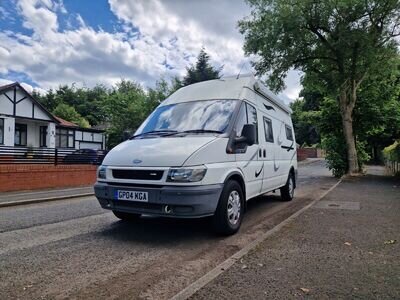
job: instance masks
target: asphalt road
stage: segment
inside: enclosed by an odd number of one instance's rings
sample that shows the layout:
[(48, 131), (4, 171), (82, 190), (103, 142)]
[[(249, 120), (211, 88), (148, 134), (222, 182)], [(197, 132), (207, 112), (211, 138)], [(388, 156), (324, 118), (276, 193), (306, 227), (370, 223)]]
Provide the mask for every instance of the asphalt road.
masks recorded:
[(166, 299), (172, 296), (259, 236), (263, 232), (272, 228), (319, 196), (337, 181), (325, 167), (324, 162), (320, 161), (299, 168), (299, 181), (295, 199), (290, 202), (280, 202), (278, 194), (270, 194), (251, 200), (241, 230), (237, 235), (223, 238), (213, 235), (208, 219), (192, 220), (179, 220), (145, 217), (133, 224), (127, 224), (115, 218), (110, 212), (102, 210), (94, 197), (80, 198), (0, 209), (0, 299), (58, 299), (71, 298), (75, 299), (126, 298)]

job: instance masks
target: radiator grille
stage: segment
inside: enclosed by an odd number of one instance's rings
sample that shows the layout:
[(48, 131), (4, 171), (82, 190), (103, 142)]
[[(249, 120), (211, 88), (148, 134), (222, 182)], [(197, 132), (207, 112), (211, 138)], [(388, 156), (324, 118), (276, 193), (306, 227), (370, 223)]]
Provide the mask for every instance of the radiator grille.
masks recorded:
[(118, 169), (114, 169), (112, 170), (113, 176), (114, 178), (121, 179), (143, 180), (159, 180), (162, 178), (164, 171), (160, 170), (134, 170)]

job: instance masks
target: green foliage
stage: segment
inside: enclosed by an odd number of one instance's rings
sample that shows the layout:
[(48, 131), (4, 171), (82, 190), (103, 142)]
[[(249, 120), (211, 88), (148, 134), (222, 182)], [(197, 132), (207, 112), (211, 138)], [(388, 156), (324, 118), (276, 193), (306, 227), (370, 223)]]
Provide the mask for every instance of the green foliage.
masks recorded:
[(107, 131), (108, 137), (108, 144), (110, 148), (123, 141), (124, 136), (124, 132), (128, 132), (131, 134), (138, 128), (143, 121), (157, 105), (158, 103), (155, 99), (147, 96), (143, 88), (138, 84), (131, 81), (122, 80), (105, 100), (103, 104), (106, 114), (109, 116), (108, 121), (110, 125)]
[[(322, 142), (322, 146), (326, 152), (326, 159), (328, 167), (332, 172), (335, 177), (340, 177), (347, 173), (348, 169), (347, 160), (347, 154), (346, 145), (343, 136), (329, 135), (323, 135)], [(365, 142), (358, 142), (356, 143), (358, 159), (361, 164), (362, 165), (370, 159), (369, 154), (365, 150)]]
[(301, 145), (307, 146), (321, 143), (320, 142), (320, 135), (317, 126), (319, 122), (320, 116), (320, 111), (316, 110), (311, 110), (307, 109), (307, 105), (306, 98), (302, 99), (298, 99), (291, 103), (290, 106), (293, 112), (292, 117), (296, 138), (296, 142)]
[(371, 159), (371, 157), (369, 153), (367, 151), (367, 143), (366, 141), (362, 141), (356, 140), (357, 156), (360, 166), (361, 167)]
[(327, 135), (322, 138), (322, 146), (326, 152), (326, 159), (328, 167), (333, 173), (334, 177), (340, 177), (344, 175), (347, 171), (346, 150), (346, 145), (344, 139), (333, 135)]
[(200, 52), (198, 56), (196, 64), (191, 66), (187, 68), (187, 74), (184, 78), (182, 84), (184, 86), (199, 82), (208, 80), (217, 79), (221, 77), (220, 71), (222, 71), (222, 67), (218, 69), (213, 68), (210, 63), (210, 58), (203, 48)]
[[(348, 172), (347, 155), (347, 151), (346, 144), (342, 130), (342, 127), (337, 125), (341, 120), (339, 105), (337, 101), (328, 97), (326, 97), (321, 100), (320, 105), (319, 117), (316, 121), (317, 126), (321, 134), (322, 139), (321, 143), (326, 152), (326, 158), (328, 166), (335, 176), (339, 177)], [(356, 147), (358, 160), (361, 166), (369, 160), (370, 156), (367, 151), (367, 141), (359, 139), (357, 134)]]
[(89, 122), (78, 113), (75, 109), (75, 108), (69, 105), (64, 103), (61, 103), (54, 109), (53, 114), (63, 119), (74, 123), (81, 127), (85, 128), (89, 128), (90, 126)]
[(388, 161), (400, 162), (400, 140), (396, 141), (392, 144), (384, 148), (383, 152), (385, 159), (390, 160)]
[(334, 176), (340, 177), (346, 173), (348, 169), (347, 160), (347, 152), (346, 143), (344, 138), (342, 126), (337, 126), (341, 121), (340, 111), (338, 103), (333, 98), (325, 97), (320, 101), (321, 117), (318, 126), (321, 134), (322, 142), (322, 146), (326, 152), (326, 159), (329, 169), (332, 170)]
[(330, 83), (329, 87), (335, 94), (340, 86), (349, 79), (359, 79), (368, 71), (379, 69), (383, 63), (396, 52), (393, 36), (398, 33), (398, 27), (400, 15), (400, 2), (396, 0), (373, 1), (357, 0), (327, 0), (323, 1), (305, 0), (291, 0), (287, 1), (273, 0), (247, 0), (252, 8), (251, 16), (239, 22), (239, 28), (245, 39), (245, 53), (250, 54), (256, 54), (258, 58), (254, 65), (259, 74), (271, 73), (269, 80), (270, 86), (276, 90), (282, 89), (287, 71), (293, 68), (300, 69), (307, 73), (315, 73), (320, 80), (321, 84)]
[(102, 105), (103, 98), (107, 97), (109, 92), (107, 88), (103, 85), (97, 85), (92, 88), (78, 88), (73, 85), (70, 86), (66, 85), (61, 85), (55, 90), (49, 89), (45, 95), (43, 95), (36, 93), (33, 96), (51, 112), (56, 114), (55, 109), (61, 104), (65, 104), (72, 107), (92, 125), (95, 126), (104, 122), (106, 118)]

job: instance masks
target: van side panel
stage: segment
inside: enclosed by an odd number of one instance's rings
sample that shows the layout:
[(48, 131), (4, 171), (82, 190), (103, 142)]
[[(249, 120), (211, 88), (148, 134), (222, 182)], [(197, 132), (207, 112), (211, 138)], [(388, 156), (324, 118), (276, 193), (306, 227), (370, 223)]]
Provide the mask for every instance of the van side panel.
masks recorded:
[[(294, 137), (293, 127), (290, 115), (273, 103), (269, 101), (264, 97), (255, 92), (254, 92), (259, 112), (260, 143), (260, 147), (263, 161), (264, 161), (264, 169), (262, 191), (265, 192), (278, 188), (285, 185), (291, 167), (297, 168), (296, 145)], [(268, 126), (272, 126), (272, 130), (273, 140), (267, 141), (265, 130)], [(286, 126), (289, 126), (292, 130), (293, 141), (288, 140), (286, 134)]]

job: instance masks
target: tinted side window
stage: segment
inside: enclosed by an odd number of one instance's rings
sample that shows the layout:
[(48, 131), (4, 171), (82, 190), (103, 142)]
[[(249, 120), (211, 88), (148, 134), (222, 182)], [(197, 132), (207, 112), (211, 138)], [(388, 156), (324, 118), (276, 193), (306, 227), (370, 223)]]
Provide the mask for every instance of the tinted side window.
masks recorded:
[(244, 125), (247, 124), (247, 120), (246, 107), (244, 104), (242, 104), (238, 115), (237, 118), (235, 127), (236, 135), (237, 137), (241, 136), (242, 130)]
[(246, 103), (248, 124), (254, 124), (256, 128), (256, 143), (258, 143), (258, 126), (257, 117), (257, 113), (256, 109), (252, 106)]
[(257, 112), (255, 108), (251, 105), (246, 103), (243, 103), (238, 114), (236, 122), (235, 129), (237, 137), (241, 136), (243, 127), (246, 124), (254, 124), (256, 127), (256, 139), (257, 137), (256, 143), (258, 143), (258, 129), (257, 116)]
[(286, 125), (285, 124), (286, 135), (287, 139), (291, 141), (293, 141), (293, 135), (292, 128), (290, 126)]
[(269, 119), (265, 117), (264, 118), (264, 122), (265, 138), (267, 142), (274, 142), (273, 132), (272, 121)]

